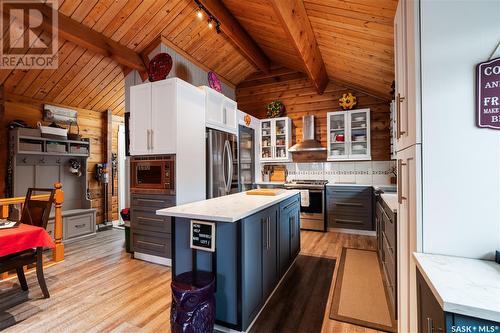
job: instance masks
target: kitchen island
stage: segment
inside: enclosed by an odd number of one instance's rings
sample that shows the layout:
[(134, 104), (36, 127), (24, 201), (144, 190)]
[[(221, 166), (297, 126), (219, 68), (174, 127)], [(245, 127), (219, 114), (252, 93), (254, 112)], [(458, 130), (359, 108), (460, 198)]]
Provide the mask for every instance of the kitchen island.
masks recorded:
[[(247, 331), (284, 275), (293, 263), (300, 250), (300, 196), (298, 191), (288, 190), (274, 196), (248, 195), (244, 192), (159, 210), (156, 214), (172, 217), (172, 273), (174, 277), (182, 273), (193, 270), (214, 272), (216, 276), (216, 324), (238, 331)], [(204, 229), (203, 234), (193, 235), (192, 226), (196, 227), (211, 225), (210, 229)], [(212, 233), (212, 228), (214, 237), (207, 237), (207, 233)], [(190, 246), (198, 244), (196, 250)], [(200, 243), (201, 237), (206, 243)]]

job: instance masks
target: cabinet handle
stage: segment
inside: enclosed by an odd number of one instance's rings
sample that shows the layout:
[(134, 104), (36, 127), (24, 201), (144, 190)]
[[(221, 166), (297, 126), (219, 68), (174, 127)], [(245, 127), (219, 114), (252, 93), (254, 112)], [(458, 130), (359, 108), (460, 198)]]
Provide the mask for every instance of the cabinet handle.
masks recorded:
[(401, 204), (402, 204), (403, 200), (406, 200), (407, 198), (403, 196), (402, 190), (402, 167), (408, 165), (401, 160), (398, 160), (397, 171), (397, 183), (398, 203)]
[(87, 225), (85, 224), (80, 224), (73, 226), (78, 229), (81, 228), (85, 227)]
[(363, 205), (359, 203), (346, 203), (348, 202), (342, 203), (342, 202), (340, 203), (336, 203), (336, 205), (343, 206), (350, 206), (363, 207)]
[(335, 221), (340, 223), (357, 224), (363, 224), (363, 221), (356, 220), (340, 219), (335, 219)]
[(270, 224), (271, 222), (271, 217), (266, 218), (268, 219), (267, 225), (268, 229), (267, 236), (267, 251), (268, 249), (269, 251), (271, 243), (270, 245), (271, 240), (270, 236), (271, 228)]
[(150, 150), (150, 131), (148, 128), (147, 133), (147, 149)]
[(163, 222), (163, 220), (161, 219), (152, 218), (144, 217), (138, 217), (139, 220), (149, 221), (158, 222)]
[(433, 322), (432, 318), (427, 317), (427, 332), (430, 333), (434, 333), (436, 331), (440, 332), (444, 332), (445, 331), (441, 328), (434, 329)]
[(223, 122), (226, 126), (227, 122), (227, 111), (225, 107), (223, 109)]
[(151, 149), (154, 149), (154, 130), (151, 130)]
[(137, 199), (137, 201), (150, 202), (154, 202), (161, 203), (165, 202), (163, 200), (153, 199)]
[(406, 134), (406, 131), (402, 131), (401, 128), (401, 103), (404, 101), (405, 97), (401, 96), (399, 92), (397, 95), (396, 102), (396, 111), (397, 133), (397, 139), (398, 139), (404, 134)]

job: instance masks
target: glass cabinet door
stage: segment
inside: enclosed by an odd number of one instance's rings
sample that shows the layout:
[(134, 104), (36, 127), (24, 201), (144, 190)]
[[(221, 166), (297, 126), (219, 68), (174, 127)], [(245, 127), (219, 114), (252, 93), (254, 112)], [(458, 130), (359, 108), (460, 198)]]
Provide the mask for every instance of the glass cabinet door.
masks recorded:
[(270, 120), (268, 121), (262, 121), (261, 124), (261, 159), (265, 160), (268, 159), (272, 159), (272, 129), (271, 122)]
[(361, 158), (369, 155), (369, 115), (366, 111), (362, 111), (356, 112), (354, 111), (349, 113), (350, 129), (350, 153), (351, 157), (356, 158)]
[(337, 159), (347, 158), (349, 154), (347, 141), (348, 141), (346, 125), (346, 121), (345, 112), (335, 112), (330, 114), (328, 118), (329, 140), (328, 154), (330, 158)]
[(288, 158), (288, 153), (287, 146), (288, 148), (287, 127), (287, 123), (286, 119), (276, 119), (275, 122), (275, 159), (284, 159)]

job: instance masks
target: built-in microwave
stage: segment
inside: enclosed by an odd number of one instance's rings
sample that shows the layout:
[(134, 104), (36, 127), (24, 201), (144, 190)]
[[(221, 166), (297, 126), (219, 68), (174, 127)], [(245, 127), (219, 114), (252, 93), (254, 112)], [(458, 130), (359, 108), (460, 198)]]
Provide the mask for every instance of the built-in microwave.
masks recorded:
[(131, 172), (131, 181), (130, 188), (132, 193), (139, 193), (162, 194), (175, 195), (175, 155), (153, 155), (149, 156), (135, 156), (131, 157), (130, 174)]

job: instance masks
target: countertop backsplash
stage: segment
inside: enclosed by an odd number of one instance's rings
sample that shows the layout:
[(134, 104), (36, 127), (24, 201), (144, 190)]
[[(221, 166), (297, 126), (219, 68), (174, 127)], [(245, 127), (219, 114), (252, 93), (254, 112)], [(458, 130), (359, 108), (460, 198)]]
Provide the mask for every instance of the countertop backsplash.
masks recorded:
[(387, 185), (391, 183), (390, 180), (393, 175), (390, 170), (397, 165), (395, 161), (360, 161), (356, 162), (329, 162), (307, 163), (290, 163), (286, 164), (288, 174), (287, 181), (298, 179), (316, 179), (327, 180), (331, 183), (351, 183), (371, 185)]

